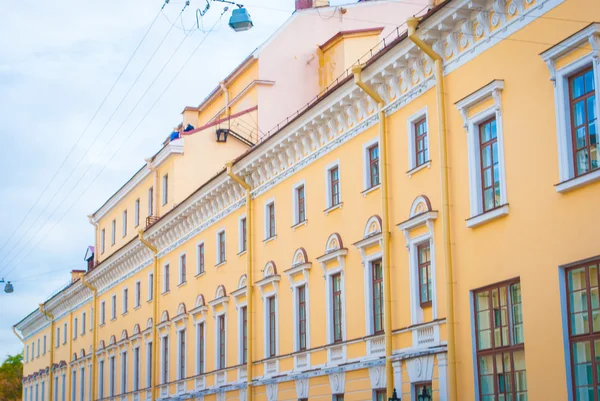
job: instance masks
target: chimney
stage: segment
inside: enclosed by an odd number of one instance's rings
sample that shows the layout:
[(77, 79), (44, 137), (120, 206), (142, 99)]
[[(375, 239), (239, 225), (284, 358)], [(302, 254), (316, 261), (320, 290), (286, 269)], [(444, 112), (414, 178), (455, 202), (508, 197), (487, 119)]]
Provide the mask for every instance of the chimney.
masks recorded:
[(72, 270), (71, 273), (71, 283), (74, 283), (80, 279), (86, 272), (85, 270)]
[(328, 7), (329, 5), (329, 0), (296, 0), (295, 3), (295, 9), (298, 10), (311, 8), (324, 7)]

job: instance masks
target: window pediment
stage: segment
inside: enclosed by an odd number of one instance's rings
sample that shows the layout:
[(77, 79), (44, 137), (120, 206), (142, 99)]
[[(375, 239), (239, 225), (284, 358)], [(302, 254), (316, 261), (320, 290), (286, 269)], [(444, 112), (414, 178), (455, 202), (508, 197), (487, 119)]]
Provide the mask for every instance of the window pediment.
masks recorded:
[(421, 195), (414, 200), (409, 213), (409, 219), (396, 225), (403, 232), (407, 243), (406, 247), (409, 248), (410, 238), (410, 232), (419, 227), (426, 226), (428, 230), (429, 234), (433, 236), (433, 223), (437, 218), (438, 212), (432, 209), (430, 200), (427, 196)]
[(275, 294), (279, 293), (278, 292), (278, 285), (280, 281), (281, 275), (277, 274), (277, 270), (274, 262), (270, 260), (266, 265), (263, 271), (263, 278), (255, 283), (258, 287), (261, 293), (261, 298), (263, 298), (266, 292), (267, 288), (271, 285)]

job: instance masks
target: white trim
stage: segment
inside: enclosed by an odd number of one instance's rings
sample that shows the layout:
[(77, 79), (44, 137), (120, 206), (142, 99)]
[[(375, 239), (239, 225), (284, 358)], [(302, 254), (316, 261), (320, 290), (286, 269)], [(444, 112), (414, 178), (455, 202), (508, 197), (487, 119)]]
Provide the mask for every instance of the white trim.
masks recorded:
[[(341, 174), (340, 163), (339, 159), (337, 159), (325, 166), (325, 176), (326, 198), (326, 203), (327, 207), (325, 211), (327, 215), (332, 209), (337, 207), (341, 207), (342, 203), (342, 197)], [(336, 206), (332, 204), (332, 189), (330, 175), (331, 171), (337, 167), (338, 171), (339, 202)]]
[[(425, 107), (419, 110), (407, 119), (408, 159), (408, 165), (409, 177), (416, 172), (423, 168), (430, 163), (431, 155), (431, 148), (429, 143), (430, 133), (429, 126), (428, 109), (426, 105)], [(427, 134), (426, 138), (427, 144), (427, 160), (419, 168), (419, 170), (415, 170), (417, 168), (416, 151), (416, 144), (415, 140), (416, 134), (415, 127), (415, 123), (421, 120), (424, 116), (427, 129)]]
[(500, 217), (508, 215), (509, 211), (509, 204), (505, 204), (497, 208), (491, 210), (487, 212), (470, 218), (466, 220), (466, 226), (469, 228), (473, 228), (479, 226), (492, 220), (494, 220)]
[(122, 235), (124, 238), (127, 234), (127, 209), (124, 209), (122, 213)]
[[(195, 357), (195, 369), (196, 375), (200, 375), (202, 372), (206, 372), (206, 329), (207, 325), (204, 317), (195, 322), (195, 328), (196, 348), (194, 353)], [(202, 336), (204, 340), (202, 357), (200, 359), (200, 353), (198, 352), (200, 348), (200, 329), (202, 325)], [(201, 359), (205, 364), (201, 367)]]
[[(241, 254), (247, 250), (243, 248), (243, 244), (244, 240), (243, 235), (243, 230), (242, 221), (247, 218), (245, 213), (238, 217), (238, 254)], [(247, 221), (246, 219), (246, 223), (247, 225)]]
[(596, 182), (600, 180), (600, 169), (594, 171), (569, 180), (556, 185), (556, 191), (560, 193), (566, 193), (591, 183)]
[[(238, 360), (238, 364), (243, 364), (243, 317), (242, 312), (243, 308), (246, 308), (246, 315), (247, 313), (247, 302), (237, 303), (237, 297), (235, 297), (236, 303), (238, 328), (237, 333), (237, 342)], [(248, 338), (249, 340), (249, 335)]]
[(380, 184), (372, 185), (371, 180), (370, 168), (369, 161), (369, 149), (375, 145), (379, 146), (379, 137), (376, 137), (362, 144), (362, 148), (363, 172), (363, 194), (365, 194), (376, 188), (380, 187)]
[[(277, 230), (277, 210), (274, 196), (273, 198), (270, 198), (264, 202), (263, 210), (264, 212), (264, 241), (270, 240), (276, 238)], [(274, 216), (274, 220), (275, 224), (274, 233), (270, 233), (270, 218), (269, 214), (268, 209), (270, 205), (273, 205)]]
[(147, 301), (151, 301), (154, 297), (155, 296), (154, 279), (154, 273), (155, 272), (152, 271), (148, 272), (147, 281)]
[[(307, 221), (307, 198), (306, 183), (305, 178), (296, 183), (292, 187), (292, 204), (293, 209), (292, 211), (293, 221), (291, 226), (296, 227)], [(304, 191), (304, 220), (302, 221), (299, 220), (298, 200), (298, 196), (297, 190), (302, 187)]]
[[(160, 378), (157, 378), (156, 383), (159, 384), (166, 384), (164, 379), (166, 375), (167, 381), (168, 382), (170, 378), (170, 361), (169, 357), (171, 352), (169, 340), (169, 336), (167, 332), (163, 333), (160, 333), (160, 337), (156, 339), (161, 341), (159, 345), (160, 349), (160, 368), (159, 370)], [(167, 345), (167, 351), (166, 356), (164, 351), (165, 349), (165, 341)], [(166, 366), (166, 372), (164, 368), (165, 368)]]
[(134, 203), (134, 227), (138, 227), (140, 223), (140, 211), (141, 203), (140, 198), (137, 198)]
[(203, 246), (204, 254), (204, 265), (203, 267), (205, 273), (206, 269), (206, 248), (204, 240), (203, 240), (196, 243), (196, 276), (202, 274), (200, 262), (201, 261), (200, 254), (200, 247)]
[[(279, 317), (278, 292), (275, 290), (262, 294), (263, 304), (263, 322), (264, 344), (264, 358), (266, 359), (275, 357), (279, 355), (280, 342), (279, 329)], [(272, 297), (274, 298), (275, 308), (275, 343), (276, 347), (275, 352), (275, 356), (270, 356), (270, 332), (269, 328), (270, 322), (269, 315), (268, 300)], [(275, 286), (275, 283), (272, 284)]]
[[(141, 304), (141, 282), (140, 280), (136, 280), (134, 284), (135, 291), (134, 292), (134, 308), (136, 308), (140, 306)], [(138, 294), (138, 290), (139, 288), (139, 292)]]
[[(188, 274), (187, 270), (188, 264), (187, 257), (187, 253), (184, 251), (179, 254), (178, 259), (179, 263), (179, 285), (181, 285), (187, 282), (187, 278)], [(182, 259), (185, 258), (186, 276), (186, 280), (184, 283), (183, 278), (183, 270)]]
[(128, 312), (128, 287), (124, 287), (122, 290), (122, 314), (124, 314)]
[(169, 181), (168, 172), (162, 176), (161, 183), (162, 186), (161, 191), (162, 206), (164, 206), (168, 203), (169, 185)]
[[(227, 368), (228, 346), (227, 348), (228, 328), (228, 312), (226, 307), (227, 303), (224, 306), (224, 311), (216, 314), (213, 307), (213, 313), (216, 324), (215, 325), (215, 369), (219, 370)], [(220, 331), (219, 324), (219, 318), (224, 315), (225, 333), (225, 339), (224, 343), (225, 345), (224, 354), (224, 358), (225, 366), (220, 366), (220, 360), (219, 356), (220, 352), (220, 348), (219, 331)]]
[[(187, 355), (188, 349), (187, 329), (187, 324), (176, 329), (177, 352), (176, 361), (177, 362), (176, 367), (176, 380), (181, 380), (186, 378), (187, 368)], [(185, 346), (186, 348), (183, 357), (184, 373), (183, 377), (181, 374), (180, 369), (182, 353), (181, 352), (181, 337), (183, 331)]]
[[(167, 262), (163, 264), (162, 271), (163, 281), (162, 279), (163, 284), (162, 291), (163, 294), (169, 291), (170, 291), (171, 272), (170, 269), (170, 262)], [(168, 272), (168, 281), (167, 278), (167, 270)]]
[(364, 304), (365, 308), (365, 332), (367, 336), (375, 334), (374, 328), (373, 303), (373, 288), (372, 265), (375, 261), (380, 260), (383, 268), (383, 253), (380, 251), (367, 256), (363, 256), (362, 262), (364, 277), (364, 294), (365, 300)]
[[(227, 236), (226, 231), (224, 226), (216, 231), (216, 263), (215, 267), (219, 267), (227, 262)], [(223, 253), (224, 255), (224, 259), (220, 261), (220, 244), (219, 237), (222, 232), (224, 235), (224, 239), (223, 243), (225, 248)]]
[[(505, 205), (508, 203), (507, 196), (503, 130), (501, 93), (504, 88), (504, 80), (495, 80), (455, 104), (460, 113), (463, 119), (464, 125), (467, 131), (468, 153), (469, 177), (470, 217), (472, 218), (484, 213), (484, 207), (482, 198), (481, 175), (481, 164), (479, 148), (479, 124), (490, 118), (495, 118), (496, 126), (500, 188), (500, 205)], [(470, 109), (485, 100), (493, 97), (494, 105), (472, 116), (468, 115)]]
[(117, 315), (116, 308), (116, 294), (112, 294), (111, 299), (111, 320), (116, 319)]

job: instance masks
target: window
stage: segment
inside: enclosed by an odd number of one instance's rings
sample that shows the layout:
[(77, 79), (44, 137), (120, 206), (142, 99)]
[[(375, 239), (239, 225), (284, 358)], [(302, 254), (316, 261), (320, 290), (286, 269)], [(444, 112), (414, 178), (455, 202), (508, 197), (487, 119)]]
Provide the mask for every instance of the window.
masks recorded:
[(598, 128), (597, 124), (595, 87), (593, 66), (589, 67), (569, 77), (569, 92), (570, 114), (572, 129), (571, 133), (573, 146), (575, 177), (600, 168), (598, 141)]
[[(469, 175), (470, 217), (467, 221), (467, 227), (475, 227), (488, 221), (508, 214), (508, 206), (505, 175), (501, 104), (501, 94), (504, 87), (504, 81), (496, 80), (456, 103), (467, 130)], [(472, 109), (491, 97), (494, 103), (487, 108), (474, 114)]]
[(64, 323), (63, 338), (63, 344), (66, 344), (67, 340), (68, 331), (67, 330), (67, 323)]
[[(53, 389), (54, 391), (54, 395), (53, 399), (54, 401), (58, 401), (59, 378), (60, 377), (56, 376), (54, 378), (54, 385)], [(26, 399), (26, 394), (25, 396), (25, 401)]]
[(332, 398), (333, 400), (334, 401), (344, 401), (344, 394), (334, 394)]
[(187, 279), (186, 264), (186, 254), (182, 254), (179, 258), (179, 284), (181, 284), (186, 283)]
[(298, 334), (298, 350), (306, 350), (306, 292), (305, 294), (306, 286), (302, 285), (297, 288), (297, 291), (298, 315), (297, 314), (298, 322), (297, 326)]
[[(73, 323), (73, 339), (76, 339), (77, 337), (78, 322), (78, 318), (76, 317), (75, 317)], [(33, 346), (32, 349), (33, 351)]]
[(165, 205), (168, 201), (168, 174), (165, 174), (162, 179), (162, 205)]
[(140, 351), (139, 347), (137, 347), (133, 349), (133, 391), (138, 391), (140, 387)]
[(373, 309), (372, 313), (373, 323), (373, 330), (374, 334), (380, 334), (384, 332), (383, 319), (384, 308), (383, 289), (383, 275), (382, 260), (377, 260), (370, 263), (372, 279), (372, 305)]
[(140, 307), (141, 297), (141, 282), (139, 281), (138, 280), (135, 284), (135, 299), (134, 297), (135, 304), (135, 308), (136, 308)]
[(153, 298), (154, 278), (154, 277), (153, 273), (149, 273), (148, 278), (148, 301), (151, 301)]
[(520, 283), (517, 279), (509, 282), (495, 285), (474, 292), (477, 363), (480, 399), (510, 399), (519, 400), (527, 398), (527, 388), (523, 331), (522, 309)]
[(62, 377), (62, 401), (65, 401), (66, 397), (66, 374), (63, 374)]
[[(41, 401), (45, 401), (45, 381), (42, 381), (41, 386)], [(83, 397), (82, 396), (82, 401), (83, 401)], [(82, 370), (83, 372), (83, 369)]]
[(105, 323), (105, 301), (102, 301), (100, 304), (100, 325), (104, 325)]
[(340, 204), (341, 200), (340, 189), (339, 166), (340, 165), (336, 165), (328, 170), (327, 169), (328, 191), (328, 208), (330, 208)]
[(377, 143), (367, 149), (368, 165), (368, 187), (366, 188), (371, 188), (379, 185), (380, 181), (379, 170), (379, 148)]
[(163, 269), (164, 271), (164, 276), (163, 293), (165, 293), (169, 291), (170, 289), (170, 266), (169, 264), (165, 264)]
[(217, 264), (225, 263), (226, 259), (226, 253), (225, 230), (218, 232), (217, 237)]
[(103, 254), (105, 251), (105, 229), (102, 229), (101, 232), (101, 240), (100, 238), (101, 244), (101, 253)]
[(136, 199), (134, 209), (134, 227), (138, 227), (139, 226), (140, 218), (140, 198)]
[(164, 336), (166, 337), (162, 337), (162, 374), (161, 376), (162, 380), (162, 384), (165, 384), (169, 382), (169, 370), (168, 365), (169, 349), (168, 336)]
[(30, 361), (29, 360), (29, 345), (27, 345), (26, 350), (26, 362)]
[(178, 354), (179, 358), (178, 365), (177, 378), (178, 380), (185, 379), (186, 377), (185, 369), (186, 349), (185, 337), (186, 331), (182, 329), (179, 333), (179, 347)]
[(40, 354), (40, 340), (38, 337), (37, 342), (37, 353), (36, 357), (39, 358)]
[(197, 349), (197, 355), (196, 362), (197, 374), (201, 374), (205, 372), (205, 327), (203, 322), (196, 325)]
[(104, 362), (102, 359), (100, 362), (99, 360), (98, 379), (98, 395), (100, 399), (104, 398)]
[(86, 330), (86, 313), (84, 312), (82, 313), (81, 322), (81, 335), (84, 335)]
[(122, 235), (124, 238), (127, 234), (127, 210), (124, 210), (122, 216)]
[(247, 339), (247, 307), (243, 306), (241, 309), (241, 352), (241, 363), (247, 363), (247, 344), (248, 346)]
[(153, 187), (150, 187), (148, 190), (148, 216), (153, 216), (153, 206), (154, 200), (153, 191)]
[(60, 327), (58, 327), (57, 326), (56, 331), (55, 348), (58, 348), (60, 344)]
[(153, 360), (152, 347), (153, 343), (152, 342), (148, 342), (146, 346), (146, 388), (147, 388), (151, 387), (151, 383)]
[(116, 319), (116, 295), (112, 295), (111, 302), (111, 319)]
[(277, 332), (276, 309), (276, 300), (275, 296), (270, 296), (267, 301), (268, 303), (268, 329), (269, 347), (269, 351), (268, 356), (271, 357), (276, 356), (277, 352), (276, 342), (277, 338)]
[(431, 306), (432, 302), (432, 292), (431, 269), (431, 260), (430, 243), (428, 242), (417, 246), (418, 260), (418, 270), (419, 292), (420, 307)]
[(275, 215), (275, 206), (274, 202), (269, 202), (265, 207), (265, 240), (267, 239), (274, 238), (276, 234)]
[(225, 315), (220, 315), (218, 318), (218, 364), (217, 369), (222, 369), (226, 367), (225, 353), (226, 341), (226, 336)]
[(116, 220), (113, 219), (111, 223), (111, 245), (113, 245), (115, 244), (116, 230)]
[(128, 311), (128, 288), (124, 288), (123, 290), (122, 299), (122, 314), (126, 314)]
[(116, 381), (116, 376), (115, 378), (116, 372), (116, 361), (115, 356), (111, 356), (109, 360), (109, 396), (112, 397), (115, 395)]
[(339, 342), (343, 341), (342, 328), (342, 300), (341, 277), (341, 272), (336, 274), (332, 275), (331, 279), (332, 291), (332, 303), (333, 331), (333, 342)]
[[(74, 401), (76, 400), (76, 391), (77, 381), (76, 383), (77, 372), (74, 368), (72, 372), (72, 376), (71, 387), (72, 385), (71, 394), (71, 400)], [(36, 401), (37, 401), (37, 394), (36, 395)], [(37, 388), (36, 387), (36, 391), (37, 393)]]
[(43, 338), (43, 352), (41, 353), (46, 354), (46, 335), (44, 335)]
[(415, 153), (416, 167), (418, 167), (425, 164), (429, 159), (428, 139), (427, 124), (426, 118), (423, 118), (414, 124), (415, 146)]
[(247, 224), (246, 217), (244, 216), (239, 219), (238, 230), (239, 234), (238, 245), (239, 253), (242, 253), (247, 250)]
[[(432, 388), (432, 383), (430, 382), (425, 382), (423, 383), (418, 383), (414, 385), (415, 393), (415, 397), (418, 399), (431, 399), (433, 391)], [(524, 398), (517, 398), (516, 401), (521, 401), (521, 400), (525, 401), (527, 400), (526, 396), (526, 394)]]
[(306, 207), (305, 192), (305, 188), (304, 184), (297, 186), (294, 190), (295, 202), (294, 216), (295, 214), (295, 224), (299, 224), (306, 221)]
[(84, 401), (85, 399), (85, 368), (82, 367), (80, 370), (80, 401)]
[(205, 252), (204, 243), (201, 243), (197, 245), (197, 265), (196, 274), (199, 275), (205, 272)]

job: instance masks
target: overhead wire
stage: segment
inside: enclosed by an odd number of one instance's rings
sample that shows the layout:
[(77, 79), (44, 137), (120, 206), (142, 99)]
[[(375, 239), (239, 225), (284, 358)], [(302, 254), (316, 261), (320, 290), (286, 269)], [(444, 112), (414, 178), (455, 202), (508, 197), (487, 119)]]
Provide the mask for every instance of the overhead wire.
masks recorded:
[(219, 19), (218, 19), (213, 25), (206, 35), (202, 39), (191, 54), (181, 66), (177, 72), (147, 111), (142, 117), (139, 124), (134, 128), (120, 145), (107, 162), (88, 184), (88, 185), (71, 204), (67, 209), (54, 224), (39, 240), (20, 261), (13, 266), (5, 275), (10, 274), (14, 269), (22, 264), (37, 247), (45, 237), (49, 234), (68, 213), (87, 191), (119, 152), (137, 130), (140, 126), (140, 124), (150, 113), (183, 70), (190, 61), (201, 46), (211, 34), (213, 30), (220, 21), (225, 11), (220, 14)]

